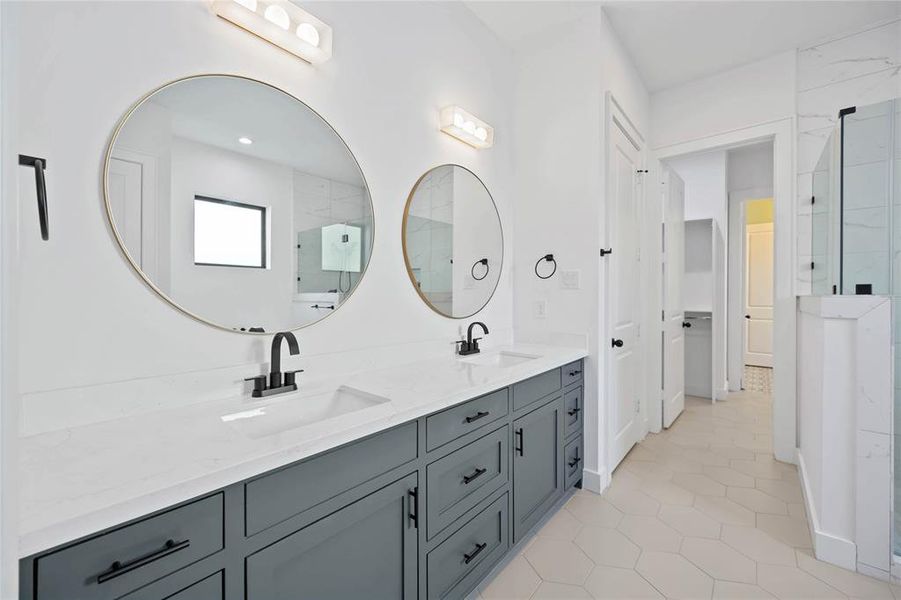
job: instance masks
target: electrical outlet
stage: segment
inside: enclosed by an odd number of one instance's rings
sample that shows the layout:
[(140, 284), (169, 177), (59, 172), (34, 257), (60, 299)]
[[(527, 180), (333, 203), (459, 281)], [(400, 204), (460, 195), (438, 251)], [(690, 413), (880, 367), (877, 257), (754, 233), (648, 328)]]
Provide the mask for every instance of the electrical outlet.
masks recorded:
[(564, 289), (580, 289), (580, 270), (564, 270), (560, 272), (560, 277), (561, 287)]
[(545, 319), (547, 316), (547, 300), (536, 300), (533, 304), (533, 314), (534, 318), (539, 319)]

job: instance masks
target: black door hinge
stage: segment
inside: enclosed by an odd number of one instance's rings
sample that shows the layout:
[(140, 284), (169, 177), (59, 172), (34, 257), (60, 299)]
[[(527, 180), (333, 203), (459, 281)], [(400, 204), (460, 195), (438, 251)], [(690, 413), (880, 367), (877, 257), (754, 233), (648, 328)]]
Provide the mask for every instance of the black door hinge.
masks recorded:
[(812, 195), (811, 198), (811, 205), (814, 205), (815, 203), (815, 195)]
[(635, 172), (638, 174), (646, 174), (649, 172), (648, 169), (640, 169)]
[(604, 248), (600, 249), (600, 256), (603, 257), (612, 254), (613, 250), (611, 249), (613, 248), (603, 249)]
[(813, 261), (811, 261), (810, 266), (811, 270), (814, 270), (815, 266), (815, 262)]

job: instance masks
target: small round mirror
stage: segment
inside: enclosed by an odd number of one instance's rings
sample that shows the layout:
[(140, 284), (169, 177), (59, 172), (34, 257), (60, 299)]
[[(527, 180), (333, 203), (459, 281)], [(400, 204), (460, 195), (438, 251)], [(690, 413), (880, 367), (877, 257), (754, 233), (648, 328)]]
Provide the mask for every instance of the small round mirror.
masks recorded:
[(416, 183), (409, 196), (405, 210), (402, 235), (405, 261), (410, 279), (418, 293), (428, 306), (440, 314), (453, 318), (467, 318), (479, 312), (490, 300), (499, 282), (503, 259), (503, 237), (499, 214), (488, 189), (474, 173), (459, 165), (441, 165), (426, 172)]
[(300, 100), (270, 85), (242, 77), (213, 75), (186, 78), (166, 85), (147, 95), (126, 115), (116, 131), (107, 154), (104, 185), (108, 216), (124, 255), (150, 287), (178, 309), (199, 320), (229, 330), (256, 333), (290, 330), (311, 324), (335, 312), (356, 288), (369, 262), (375, 232), (369, 191), (360, 167), (344, 141), (326, 121)]

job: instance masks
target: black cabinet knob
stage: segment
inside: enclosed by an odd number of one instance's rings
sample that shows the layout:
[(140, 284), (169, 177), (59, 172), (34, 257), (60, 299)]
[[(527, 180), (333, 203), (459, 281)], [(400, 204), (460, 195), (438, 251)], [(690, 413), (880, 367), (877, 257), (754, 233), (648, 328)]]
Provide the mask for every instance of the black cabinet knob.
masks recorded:
[(623, 340), (619, 339), (613, 339), (612, 342), (612, 347), (621, 348), (624, 344)]
[(683, 321), (682, 326), (684, 328), (691, 328), (692, 324), (686, 321)]

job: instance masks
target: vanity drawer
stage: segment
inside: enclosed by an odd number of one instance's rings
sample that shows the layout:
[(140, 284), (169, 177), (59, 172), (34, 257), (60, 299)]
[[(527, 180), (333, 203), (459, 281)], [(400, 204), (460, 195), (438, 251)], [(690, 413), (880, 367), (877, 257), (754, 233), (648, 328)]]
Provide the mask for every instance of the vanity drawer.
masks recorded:
[(412, 422), (366, 439), (268, 474), (245, 483), (246, 536), (251, 536), (285, 520), (301, 513), (327, 500), (408, 462), (417, 458), (417, 423)]
[(504, 427), (434, 462), (427, 467), (427, 538), (431, 538), (506, 483), (509, 479), (508, 454), (509, 426)]
[(580, 436), (571, 441), (565, 446), (563, 455), (564, 461), (564, 488), (568, 489), (582, 478), (583, 464), (583, 444), (582, 437)]
[(562, 371), (563, 385), (564, 387), (575, 383), (581, 381), (583, 377), (583, 362), (581, 360), (562, 366)]
[(219, 571), (198, 581), (185, 582), (185, 573), (181, 572), (153, 583), (123, 597), (120, 600), (224, 600), (224, 571)]
[(583, 408), (584, 404), (583, 399), (583, 388), (580, 386), (569, 391), (564, 394), (564, 437), (566, 438), (582, 430), (584, 409)]
[(446, 443), (500, 419), (508, 414), (508, 389), (505, 388), (430, 416), (426, 420), (426, 434), (427, 450), (431, 451)]
[(224, 544), (223, 493), (214, 495), (120, 528), (38, 558), (35, 567), (35, 597), (39, 600), (103, 600), (117, 598), (214, 553), (222, 549)]
[(474, 518), (440, 544), (428, 554), (426, 560), (427, 596), (430, 600), (437, 599), (463, 598), (479, 582), (504, 554), (508, 547), (508, 495), (504, 494)]
[(561, 388), (561, 370), (558, 368), (518, 383), (514, 384), (513, 388), (513, 406), (514, 410), (518, 410), (532, 403), (553, 393)]

